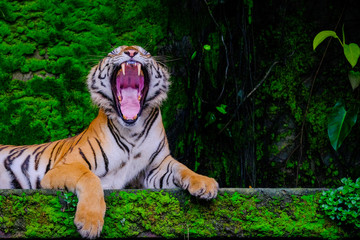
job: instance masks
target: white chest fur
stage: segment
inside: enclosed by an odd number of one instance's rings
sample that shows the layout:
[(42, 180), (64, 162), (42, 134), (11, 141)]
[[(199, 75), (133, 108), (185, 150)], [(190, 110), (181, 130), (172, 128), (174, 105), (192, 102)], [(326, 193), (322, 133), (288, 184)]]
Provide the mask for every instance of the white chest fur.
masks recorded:
[(102, 185), (104, 189), (116, 189), (123, 188), (141, 172), (147, 168), (150, 164), (154, 162), (155, 158), (163, 158), (170, 153), (167, 145), (167, 141), (161, 118), (160, 111), (156, 117), (155, 115), (150, 127), (150, 119), (139, 121), (136, 125), (131, 127), (130, 130), (119, 125), (115, 126), (119, 131), (118, 137), (114, 137), (110, 130), (108, 134), (109, 138), (105, 147), (108, 153), (108, 170), (104, 171), (105, 166), (97, 168), (99, 169), (93, 172), (100, 177)]

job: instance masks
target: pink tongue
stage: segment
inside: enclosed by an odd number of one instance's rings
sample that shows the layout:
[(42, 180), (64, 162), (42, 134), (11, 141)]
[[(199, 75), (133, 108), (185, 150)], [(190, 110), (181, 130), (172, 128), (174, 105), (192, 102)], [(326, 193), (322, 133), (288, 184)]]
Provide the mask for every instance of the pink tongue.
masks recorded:
[(141, 107), (140, 106), (139, 97), (142, 90), (144, 86), (144, 75), (138, 75), (138, 69), (135, 64), (124, 64), (125, 68), (125, 75), (123, 75), (123, 70), (120, 71), (116, 79), (117, 96), (121, 96), (121, 102), (120, 106), (121, 112), (126, 120), (132, 120), (136, 119)]
[(129, 120), (136, 119), (138, 112), (139, 114), (140, 108), (140, 103), (138, 100), (138, 90), (130, 87), (123, 89), (121, 89), (122, 100), (121, 105), (121, 111), (124, 117)]

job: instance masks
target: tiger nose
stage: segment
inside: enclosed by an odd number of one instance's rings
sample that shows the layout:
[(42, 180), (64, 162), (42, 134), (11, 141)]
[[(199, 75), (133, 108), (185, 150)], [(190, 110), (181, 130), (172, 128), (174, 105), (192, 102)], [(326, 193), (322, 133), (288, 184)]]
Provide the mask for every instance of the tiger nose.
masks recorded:
[(133, 50), (126, 50), (124, 53), (129, 56), (132, 57), (133, 57), (139, 53), (137, 51), (132, 49)]

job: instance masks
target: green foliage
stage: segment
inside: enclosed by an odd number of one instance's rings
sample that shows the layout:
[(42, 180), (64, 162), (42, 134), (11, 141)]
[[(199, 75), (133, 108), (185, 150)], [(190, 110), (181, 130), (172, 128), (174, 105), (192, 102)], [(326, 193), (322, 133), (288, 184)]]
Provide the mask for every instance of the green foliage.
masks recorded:
[(339, 41), (343, 48), (344, 52), (344, 54), (349, 63), (351, 64), (352, 68), (354, 68), (360, 56), (360, 49), (358, 45), (354, 43), (346, 44), (345, 41), (344, 29), (343, 32), (343, 40), (342, 42), (334, 31), (331, 31), (327, 30), (321, 32), (316, 35), (313, 41), (313, 49), (315, 50), (318, 45), (327, 38), (329, 37), (333, 37), (339, 40)]
[(360, 177), (354, 182), (349, 178), (343, 178), (341, 181), (344, 185), (336, 189), (325, 191), (322, 194), (319, 201), (321, 209), (333, 220), (338, 221), (339, 225), (343, 224), (352, 226), (360, 230)]
[(62, 202), (62, 200), (65, 204), (65, 206), (63, 209), (63, 211), (75, 212), (78, 201), (78, 199), (76, 195), (74, 193), (70, 192), (62, 192), (58, 191), (57, 194), (58, 197), (60, 202)]
[(339, 40), (341, 44), (342, 44), (342, 43), (335, 32), (333, 31), (327, 30), (323, 30), (325, 31), (322, 31), (316, 35), (313, 41), (313, 50), (315, 50), (319, 44), (323, 42), (326, 38), (331, 37), (333, 37)]
[(357, 71), (350, 70), (348, 74), (349, 79), (353, 90), (355, 90), (360, 84), (360, 72), (355, 72)]
[[(340, 102), (337, 102), (335, 106), (332, 109), (329, 116), (328, 133), (330, 140), (331, 144), (336, 151), (338, 150), (346, 136), (350, 133), (351, 129), (356, 122), (358, 111), (354, 110), (347, 112)], [(313, 41), (313, 49), (315, 50), (318, 45), (328, 37), (333, 37), (338, 39), (343, 48), (345, 57), (354, 69), (360, 55), (360, 49), (358, 45), (354, 43), (346, 44), (345, 39), (344, 28), (342, 29), (343, 37), (342, 42), (334, 31), (322, 31), (316, 35)], [(348, 75), (351, 85), (354, 91), (358, 86), (360, 81), (358, 72), (350, 71)]]
[(344, 45), (344, 53), (347, 59), (353, 68), (354, 68), (357, 63), (358, 60), (360, 56), (360, 49), (358, 45), (354, 43), (350, 43), (349, 45), (345, 44)]
[(338, 101), (332, 109), (329, 115), (328, 131), (328, 135), (330, 139), (331, 144), (335, 150), (336, 152), (346, 137), (350, 132), (357, 120), (357, 117), (358, 111), (355, 109), (348, 111), (345, 110), (344, 105), (342, 101)]

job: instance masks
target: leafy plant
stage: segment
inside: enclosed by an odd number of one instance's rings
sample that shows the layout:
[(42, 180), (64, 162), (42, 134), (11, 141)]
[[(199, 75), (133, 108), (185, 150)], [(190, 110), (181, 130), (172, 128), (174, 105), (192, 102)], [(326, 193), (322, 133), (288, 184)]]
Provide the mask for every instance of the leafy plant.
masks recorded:
[(326, 31), (322, 31), (316, 35), (313, 41), (313, 49), (315, 50), (317, 46), (327, 38), (329, 37), (333, 37), (339, 40), (339, 41), (343, 48), (344, 52), (344, 54), (349, 63), (351, 64), (352, 68), (354, 68), (357, 63), (358, 59), (360, 56), (360, 49), (358, 45), (354, 43), (347, 44), (345, 43), (345, 39), (344, 30), (343, 33), (343, 41), (340, 40), (340, 39), (334, 31), (324, 30)]
[(328, 130), (328, 134), (332, 147), (337, 151), (346, 137), (350, 132), (355, 122), (356, 124), (358, 111), (356, 109), (352, 109), (348, 111), (345, 110), (344, 104), (342, 101), (338, 101), (332, 109), (329, 115)]
[(338, 221), (338, 224), (354, 225), (356, 229), (360, 229), (360, 177), (354, 182), (349, 178), (344, 178), (340, 181), (345, 185), (335, 189), (323, 192), (319, 200), (320, 206), (325, 213), (327, 215), (333, 220)]
[[(347, 111), (345, 109), (342, 102), (338, 101), (332, 109), (329, 115), (328, 124), (328, 134), (331, 144), (336, 152), (346, 137), (350, 132), (354, 124), (356, 123), (358, 111), (354, 109)], [(340, 43), (343, 48), (344, 54), (347, 60), (353, 69), (357, 63), (360, 56), (360, 47), (354, 43), (346, 44), (345, 39), (344, 28), (342, 32), (343, 37), (342, 42), (334, 31), (330, 31), (328, 30), (322, 31), (316, 35), (313, 41), (313, 49), (315, 50), (319, 44), (329, 37), (333, 37), (339, 40)], [(360, 72), (358, 72), (351, 70), (348, 75), (349, 80), (351, 85), (354, 91), (360, 84)]]
[(58, 191), (57, 194), (59, 198), (60, 199), (65, 202), (65, 208), (62, 210), (72, 212), (76, 210), (77, 205), (78, 201), (78, 199), (74, 193), (70, 192), (62, 192)]

